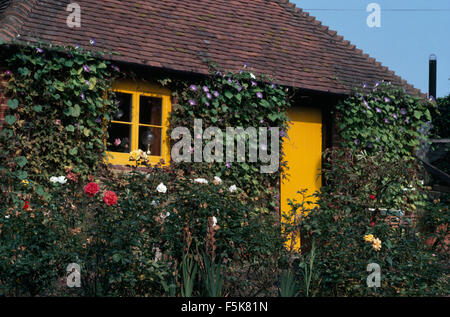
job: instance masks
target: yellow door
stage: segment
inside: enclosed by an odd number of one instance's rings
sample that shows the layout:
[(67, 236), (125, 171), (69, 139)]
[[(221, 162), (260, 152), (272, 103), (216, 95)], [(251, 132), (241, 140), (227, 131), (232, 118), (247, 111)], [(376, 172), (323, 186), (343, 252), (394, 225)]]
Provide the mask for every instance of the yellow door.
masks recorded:
[[(321, 179), (320, 175), (322, 151), (322, 117), (321, 110), (314, 108), (297, 107), (289, 110), (288, 115), (290, 119), (290, 124), (287, 137), (284, 138), (283, 143), (284, 157), (288, 168), (285, 173), (287, 178), (281, 179), (281, 211), (282, 215), (289, 215), (290, 221), (294, 220), (295, 215), (290, 214), (291, 208), (288, 203), (288, 199), (302, 201), (302, 196), (296, 192), (306, 189), (306, 195), (310, 195), (319, 190), (321, 186)], [(298, 250), (300, 244), (299, 233), (296, 233), (294, 239), (290, 239), (287, 244), (288, 249), (293, 249)]]

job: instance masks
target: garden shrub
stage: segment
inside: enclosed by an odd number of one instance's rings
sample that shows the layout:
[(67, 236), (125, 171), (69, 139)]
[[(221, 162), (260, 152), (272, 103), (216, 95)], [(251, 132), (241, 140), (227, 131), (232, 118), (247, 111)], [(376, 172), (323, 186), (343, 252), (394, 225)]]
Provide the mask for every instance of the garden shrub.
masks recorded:
[[(414, 158), (418, 145), (427, 138), (419, 132), (430, 118), (430, 108), (435, 107), (430, 103), (407, 95), (403, 91), (388, 84), (380, 83), (367, 93), (359, 92), (338, 105), (338, 123), (342, 139), (342, 147), (326, 151), (322, 173), (325, 183), (320, 192), (315, 194), (316, 206), (305, 200), (304, 193), (300, 191), (302, 199), (291, 201), (292, 213), (300, 216), (297, 223), (302, 236), (302, 255), (291, 264), (303, 286), (311, 278), (310, 287), (303, 287), (303, 296), (307, 288), (311, 296), (344, 296), (445, 295), (448, 289), (448, 278), (446, 274), (445, 255), (431, 251), (425, 244), (425, 236), (419, 231), (415, 220), (419, 212), (429, 208), (428, 189), (419, 177), (421, 166)], [(381, 288), (369, 288), (365, 282), (369, 274), (366, 269), (371, 262), (381, 266)], [(311, 248), (314, 243), (314, 259), (311, 263)], [(308, 274), (300, 274), (311, 264)]]

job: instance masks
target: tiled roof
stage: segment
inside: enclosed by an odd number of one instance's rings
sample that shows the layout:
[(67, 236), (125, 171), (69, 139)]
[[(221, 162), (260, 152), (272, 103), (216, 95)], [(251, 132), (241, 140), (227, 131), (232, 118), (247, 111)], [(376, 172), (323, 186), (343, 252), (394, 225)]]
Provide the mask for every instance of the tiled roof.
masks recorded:
[(355, 86), (360, 86), (364, 82), (371, 84), (379, 80), (386, 80), (405, 87), (410, 93), (417, 94), (421, 92), (349, 43), (308, 14), (285, 0), (115, 0), (76, 0), (81, 8), (81, 28), (69, 28), (65, 23), (70, 12), (65, 10), (70, 0), (13, 0), (11, 5), (0, 18), (0, 41), (9, 42), (14, 40), (34, 42), (38, 40), (63, 45), (73, 45), (77, 43), (84, 47), (89, 47), (89, 39), (94, 38), (99, 48), (121, 53), (111, 59), (155, 67), (204, 74), (208, 73), (207, 58), (227, 70), (237, 71), (245, 62), (257, 74), (268, 74), (281, 84), (307, 89), (337, 93), (347, 93)]

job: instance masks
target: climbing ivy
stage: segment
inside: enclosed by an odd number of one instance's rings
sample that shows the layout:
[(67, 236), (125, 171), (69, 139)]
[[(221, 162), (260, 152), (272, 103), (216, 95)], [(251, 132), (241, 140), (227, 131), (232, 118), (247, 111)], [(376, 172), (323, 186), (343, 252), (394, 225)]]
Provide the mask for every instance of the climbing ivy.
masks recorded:
[[(15, 143), (13, 150), (14, 156), (24, 158), (20, 161), (27, 162), (25, 170), (30, 177), (43, 177), (47, 179), (53, 175), (66, 175), (68, 169), (83, 176), (94, 172), (102, 163), (105, 153), (107, 134), (106, 126), (115, 108), (111, 84), (114, 76), (118, 74), (119, 69), (101, 58), (101, 54), (95, 54), (78, 47), (19, 47), (15, 46), (3, 51), (9, 68), (3, 73), (3, 79), (6, 83), (6, 93), (9, 98), (2, 143), (5, 147), (13, 138)], [(4, 149), (0, 153), (11, 156), (11, 152)]]
[(419, 144), (427, 139), (426, 133), (431, 119), (430, 110), (436, 106), (428, 100), (424, 100), (417, 96), (408, 95), (404, 90), (387, 83), (378, 83), (371, 89), (356, 91), (354, 95), (337, 105), (338, 123), (344, 146), (355, 149), (364, 149), (369, 153), (384, 152), (387, 159), (397, 160), (402, 157), (409, 157), (414, 156)]
[[(203, 129), (210, 127), (217, 127), (225, 134), (227, 127), (241, 127), (245, 130), (249, 127), (259, 128), (266, 127), (270, 131), (271, 127), (279, 128), (281, 157), (280, 168), (274, 173), (265, 174), (261, 172), (260, 167), (265, 164), (260, 161), (250, 163), (248, 159), (243, 162), (226, 162), (224, 144), (224, 162), (200, 163), (175, 163), (176, 168), (204, 176), (212, 177), (217, 176), (232, 180), (239, 187), (254, 199), (276, 208), (280, 176), (285, 165), (282, 159), (281, 139), (285, 136), (288, 128), (288, 118), (285, 111), (290, 105), (291, 96), (288, 89), (274, 83), (270, 78), (263, 76), (258, 78), (245, 66), (240, 72), (236, 73), (231, 72), (223, 73), (213, 66), (210, 76), (194, 82), (190, 81), (177, 82), (169, 84), (178, 102), (174, 106), (171, 114), (169, 136), (175, 127), (187, 127), (194, 137), (194, 119), (202, 119)], [(246, 147), (248, 153), (248, 139)], [(192, 151), (195, 146), (192, 142)]]

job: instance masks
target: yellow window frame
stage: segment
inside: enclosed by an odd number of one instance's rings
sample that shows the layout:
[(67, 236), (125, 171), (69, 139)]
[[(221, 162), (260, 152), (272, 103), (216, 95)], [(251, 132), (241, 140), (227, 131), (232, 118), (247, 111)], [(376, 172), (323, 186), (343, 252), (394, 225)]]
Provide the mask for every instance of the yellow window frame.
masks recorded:
[[(171, 109), (171, 94), (170, 90), (148, 83), (138, 83), (131, 81), (119, 81), (113, 84), (113, 90), (116, 92), (131, 94), (132, 98), (131, 123), (113, 120), (110, 122), (131, 125), (131, 133), (130, 152), (138, 149), (139, 143), (139, 127), (143, 126), (161, 128), (161, 155), (159, 156), (149, 155), (149, 163), (153, 165), (161, 162), (159, 161), (164, 160), (163, 166), (168, 166), (170, 163), (170, 141), (167, 135), (167, 130), (169, 126), (169, 116)], [(162, 98), (162, 115), (161, 126), (156, 125), (144, 124), (139, 123), (139, 117), (140, 105), (139, 98), (142, 95), (151, 97)], [(126, 153), (107, 151), (107, 155), (106, 160), (108, 164), (117, 165), (133, 165), (136, 163), (129, 160), (130, 153)], [(141, 149), (145, 151), (147, 149)]]

